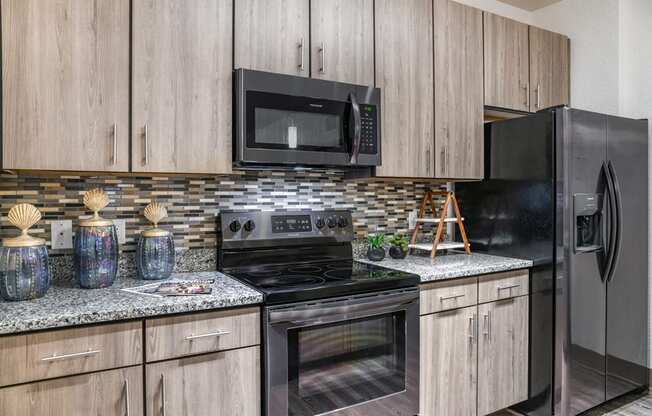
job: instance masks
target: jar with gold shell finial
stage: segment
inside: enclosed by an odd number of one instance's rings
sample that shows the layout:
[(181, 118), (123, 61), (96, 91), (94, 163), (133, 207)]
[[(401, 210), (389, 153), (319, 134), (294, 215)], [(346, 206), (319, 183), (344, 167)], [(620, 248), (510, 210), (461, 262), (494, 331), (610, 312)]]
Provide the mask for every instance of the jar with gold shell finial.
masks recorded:
[(174, 268), (175, 260), (175, 252), (174, 241), (172, 233), (164, 229), (158, 228), (158, 223), (167, 216), (167, 210), (162, 204), (156, 203), (151, 203), (144, 209), (144, 215), (154, 226), (153, 228), (143, 231), (140, 236), (138, 243), (136, 258), (137, 268), (139, 277), (146, 280), (156, 280), (169, 278)]
[(50, 286), (51, 276), (48, 258), (48, 251), (44, 240), (29, 235), (27, 231), (41, 219), (41, 214), (35, 206), (28, 204), (20, 204), (15, 206), (9, 211), (8, 218), (10, 223), (22, 231), (20, 236), (3, 240), (0, 250), (0, 296), (6, 300), (13, 301), (29, 300), (44, 296)]
[(92, 218), (81, 220), (78, 227), (74, 244), (74, 260), (76, 277), (81, 287), (89, 289), (109, 287), (114, 283), (118, 270), (118, 262), (119, 248), (116, 228), (112, 221), (99, 217), (99, 211), (109, 205), (109, 197), (102, 189), (93, 189), (86, 192), (83, 199), (84, 205), (94, 213)]

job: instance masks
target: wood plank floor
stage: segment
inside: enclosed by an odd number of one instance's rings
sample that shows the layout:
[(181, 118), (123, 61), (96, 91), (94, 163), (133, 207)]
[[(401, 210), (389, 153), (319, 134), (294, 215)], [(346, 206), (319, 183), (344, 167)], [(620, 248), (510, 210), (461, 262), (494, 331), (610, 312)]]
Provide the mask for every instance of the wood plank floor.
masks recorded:
[[(625, 396), (599, 408), (591, 410), (584, 414), (584, 416), (652, 416), (652, 394), (646, 394), (648, 395)], [(513, 416), (516, 414), (506, 411), (501, 411), (490, 416)]]

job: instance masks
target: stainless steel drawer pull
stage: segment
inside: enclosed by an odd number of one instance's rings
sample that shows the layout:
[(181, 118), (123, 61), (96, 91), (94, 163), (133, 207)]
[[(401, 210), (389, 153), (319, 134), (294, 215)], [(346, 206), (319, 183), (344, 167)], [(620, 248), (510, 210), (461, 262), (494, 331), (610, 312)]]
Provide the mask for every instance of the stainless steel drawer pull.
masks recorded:
[(187, 341), (192, 341), (198, 339), (214, 337), (217, 337), (230, 334), (230, 331), (219, 331), (215, 332), (196, 335), (192, 334), (183, 338)]
[(319, 53), (321, 57), (321, 64), (319, 70), (320, 73), (325, 74), (326, 70), (326, 61), (325, 48), (325, 44), (326, 43), (322, 42), (318, 50)]
[(130, 400), (129, 383), (128, 379), (125, 379), (124, 385), (126, 409), (126, 416), (130, 416)]
[(80, 358), (84, 358), (99, 354), (102, 350), (90, 350), (88, 351), (75, 353), (60, 355), (53, 354), (53, 355), (49, 357), (45, 357), (40, 360), (43, 362), (49, 362), (62, 360)]
[(161, 374), (160, 378), (161, 386), (161, 416), (166, 416), (166, 387), (165, 378), (164, 374)]
[(443, 303), (445, 300), (456, 299), (460, 298), (465, 296), (465, 294), (454, 294), (456, 295), (445, 296), (441, 296), (439, 301)]
[(118, 152), (117, 131), (117, 124), (113, 124), (113, 150), (112, 165), (116, 165), (118, 161)]
[(299, 63), (298, 67), (299, 71), (304, 71), (304, 38), (302, 37), (298, 45), (299, 59)]
[(470, 316), (469, 319), (469, 339), (470, 343), (473, 343), (474, 341), (475, 336), (474, 335), (475, 330), (474, 325), (474, 316)]
[(510, 290), (514, 288), (520, 287), (520, 284), (512, 284), (514, 285), (504, 286), (499, 286), (497, 287), (497, 291), (499, 292), (503, 290)]
[(143, 163), (144, 165), (148, 165), (149, 160), (148, 155), (149, 150), (148, 135), (148, 124), (144, 124), (144, 152)]

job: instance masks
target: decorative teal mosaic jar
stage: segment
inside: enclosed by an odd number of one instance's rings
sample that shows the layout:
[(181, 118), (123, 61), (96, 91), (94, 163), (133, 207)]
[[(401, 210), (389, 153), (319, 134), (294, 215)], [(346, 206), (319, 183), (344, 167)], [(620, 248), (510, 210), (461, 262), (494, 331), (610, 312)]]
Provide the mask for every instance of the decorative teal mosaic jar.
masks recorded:
[(28, 229), (40, 220), (41, 215), (37, 208), (29, 204), (19, 204), (11, 209), (8, 216), (10, 223), (21, 229), (22, 234), (17, 237), (4, 240), (0, 252), (0, 295), (4, 300), (15, 301), (30, 300), (44, 296), (49, 288), (51, 277), (48, 256), (48, 251), (44, 240), (28, 235)]
[(91, 289), (108, 287), (113, 284), (118, 272), (118, 264), (119, 246), (116, 228), (112, 221), (104, 219), (99, 216), (98, 211), (108, 205), (109, 201), (108, 196), (100, 189), (94, 189), (84, 194), (84, 203), (95, 215), (90, 219), (80, 221), (74, 244), (74, 262), (76, 278), (82, 288)]
[(169, 278), (174, 269), (175, 261), (175, 251), (173, 235), (168, 231), (158, 228), (158, 223), (167, 216), (167, 210), (163, 205), (156, 203), (151, 203), (145, 209), (144, 214), (147, 219), (154, 224), (154, 228), (142, 232), (139, 239), (136, 256), (137, 269), (139, 277), (146, 280), (157, 280)]

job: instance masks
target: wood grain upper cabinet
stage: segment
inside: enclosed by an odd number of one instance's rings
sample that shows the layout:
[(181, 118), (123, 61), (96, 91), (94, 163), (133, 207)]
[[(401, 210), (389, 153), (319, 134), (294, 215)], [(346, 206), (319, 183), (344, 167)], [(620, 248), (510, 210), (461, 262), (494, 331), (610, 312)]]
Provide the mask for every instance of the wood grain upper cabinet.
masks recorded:
[(382, 165), (377, 168), (377, 175), (391, 177), (434, 177), (434, 122), (433, 91), (432, 0), (411, 0), (407, 1), (385, 0), (375, 0), (375, 34), (376, 86), (381, 88), (382, 101), (381, 109)]
[(530, 79), (531, 89), (530, 110), (534, 112), (548, 107), (570, 103), (570, 58), (569, 54), (570, 42), (566, 36), (534, 27), (530, 27)]
[(62, 378), (0, 389), (0, 415), (38, 416), (49, 415), (82, 416), (94, 415), (111, 416), (138, 416), (143, 414), (143, 387), (142, 366), (121, 369)]
[(1, 0), (2, 28), (3, 169), (18, 169), (94, 171), (127, 171), (129, 167), (129, 0), (64, 0), (56, 1), (28, 0)]
[(484, 12), (484, 59), (485, 105), (522, 111), (529, 111), (529, 52), (528, 25), (500, 16)]
[(421, 333), (420, 344), (421, 363), (420, 368), (420, 416), (476, 416), (477, 362), (477, 306), (465, 308), (427, 315), (420, 317), (420, 329)]
[(168, 415), (183, 416), (218, 415), (259, 416), (261, 412), (260, 346), (246, 348), (150, 364), (146, 368), (146, 399), (148, 416), (163, 416)]
[(374, 19), (373, 0), (311, 0), (311, 77), (362, 85), (374, 85)]
[(482, 179), (484, 174), (484, 141), (483, 118), (484, 108), (483, 79), (483, 24), (481, 11), (450, 0), (434, 0), (434, 40), (435, 142), (435, 176), (439, 178), (470, 179)]
[(528, 395), (528, 296), (522, 296), (511, 299), (484, 304), (480, 304), (478, 314), (480, 329), (478, 348), (478, 415), (483, 416), (526, 400)]
[(232, 161), (232, 4), (232, 0), (134, 0), (133, 4), (132, 137), (132, 170), (138, 172), (208, 173), (230, 173)]
[(236, 0), (235, 5), (235, 40), (234, 44), (235, 68), (242, 68), (301, 76), (309, 76), (310, 4), (309, 0)]

